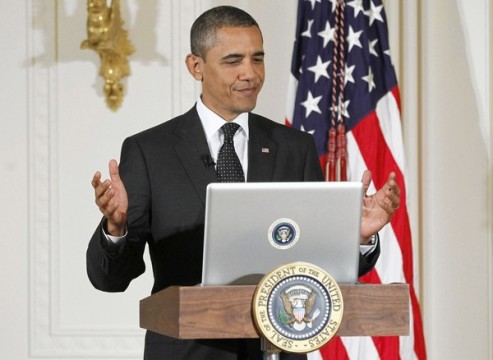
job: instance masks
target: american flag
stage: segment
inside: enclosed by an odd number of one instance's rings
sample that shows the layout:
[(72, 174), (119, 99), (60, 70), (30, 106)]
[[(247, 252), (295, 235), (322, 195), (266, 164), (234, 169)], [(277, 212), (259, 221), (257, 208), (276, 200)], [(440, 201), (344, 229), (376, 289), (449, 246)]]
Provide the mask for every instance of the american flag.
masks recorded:
[(411, 235), (406, 203), (406, 182), (400, 111), (400, 99), (396, 75), (390, 57), (386, 17), (381, 0), (299, 0), (297, 25), (290, 78), (286, 124), (313, 134), (324, 170), (327, 159), (329, 130), (333, 125), (344, 124), (346, 128), (347, 154), (347, 180), (360, 181), (364, 169), (369, 169), (373, 176), (373, 183), (369, 190), (370, 194), (382, 187), (391, 171), (396, 173), (401, 192), (401, 206), (394, 215), (390, 223), (380, 233), (381, 255), (374, 270), (359, 280), (363, 282), (380, 283), (403, 282), (409, 284), (411, 301), (411, 335), (403, 337), (337, 337), (319, 351), (307, 355), (312, 359), (427, 359), (420, 311), (413, 283), (413, 259)]

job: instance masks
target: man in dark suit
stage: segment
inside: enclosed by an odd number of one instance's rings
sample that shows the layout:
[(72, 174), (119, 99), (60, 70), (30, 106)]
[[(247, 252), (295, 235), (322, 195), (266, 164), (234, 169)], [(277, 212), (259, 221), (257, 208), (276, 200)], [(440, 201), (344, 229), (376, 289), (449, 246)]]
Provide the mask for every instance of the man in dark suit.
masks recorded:
[[(97, 204), (104, 217), (91, 239), (87, 252), (87, 271), (93, 286), (104, 291), (124, 291), (132, 280), (144, 272), (145, 265), (142, 257), (146, 243), (149, 247), (154, 277), (153, 293), (171, 285), (196, 285), (201, 278), (206, 185), (219, 181), (215, 166), (224, 136), (221, 128), (224, 123), (238, 123), (239, 128), (234, 136), (234, 146), (246, 181), (324, 181), (312, 136), (284, 126), (252, 113), (264, 80), (264, 52), (261, 32), (253, 17), (234, 7), (222, 6), (207, 11), (196, 20), (191, 31), (191, 52), (186, 59), (187, 68), (193, 77), (202, 83), (202, 93), (195, 106), (185, 114), (126, 139), (122, 147), (120, 166), (114, 159), (109, 162), (110, 179), (102, 181), (100, 172), (96, 172), (92, 181)], [(145, 359), (262, 359), (259, 342), (253, 340), (183, 341), (148, 332), (146, 336)], [(385, 186), (375, 194), (364, 198), (362, 225), (362, 245), (366, 245), (389, 220), (399, 204), (399, 189), (392, 173)], [(378, 244), (369, 245), (370, 251), (360, 258), (360, 274), (369, 271), (378, 259), (379, 248)], [(281, 359), (303, 359), (304, 355), (282, 354)], [(368, 172), (363, 177), (364, 188), (368, 188), (372, 176)]]

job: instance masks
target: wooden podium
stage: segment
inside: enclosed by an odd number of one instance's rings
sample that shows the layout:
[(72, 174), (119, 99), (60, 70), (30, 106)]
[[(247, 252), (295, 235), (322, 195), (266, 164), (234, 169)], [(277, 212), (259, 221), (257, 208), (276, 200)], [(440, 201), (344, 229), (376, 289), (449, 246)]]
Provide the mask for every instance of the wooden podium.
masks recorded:
[[(158, 333), (180, 339), (215, 339), (238, 338), (259, 338), (252, 315), (252, 302), (256, 286), (194, 286), (190, 287), (169, 287), (140, 301), (140, 327)], [(407, 284), (376, 285), (372, 284), (359, 284), (349, 285), (339, 284), (344, 300), (344, 311), (342, 321), (336, 336), (409, 336), (409, 288)]]

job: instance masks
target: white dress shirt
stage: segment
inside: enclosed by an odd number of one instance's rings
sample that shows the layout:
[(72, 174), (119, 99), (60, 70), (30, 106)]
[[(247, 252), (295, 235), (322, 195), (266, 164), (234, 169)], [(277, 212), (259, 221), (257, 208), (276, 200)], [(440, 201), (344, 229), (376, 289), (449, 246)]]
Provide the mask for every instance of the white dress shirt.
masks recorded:
[[(197, 111), (206, 135), (207, 141), (212, 158), (216, 163), (219, 151), (224, 141), (224, 136), (220, 128), (224, 125), (226, 121), (204, 105), (200, 97), (197, 101)], [(235, 149), (243, 169), (245, 179), (247, 179), (248, 165), (248, 146), (249, 132), (248, 121), (249, 113), (242, 113), (232, 121), (240, 126), (233, 138)]]

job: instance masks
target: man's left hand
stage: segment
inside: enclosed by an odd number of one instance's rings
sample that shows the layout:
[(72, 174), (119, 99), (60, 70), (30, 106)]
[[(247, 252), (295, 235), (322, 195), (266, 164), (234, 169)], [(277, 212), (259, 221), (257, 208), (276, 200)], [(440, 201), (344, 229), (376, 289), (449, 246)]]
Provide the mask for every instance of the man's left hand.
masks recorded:
[(387, 181), (374, 195), (366, 195), (371, 182), (371, 172), (366, 170), (363, 175), (362, 180), (364, 191), (362, 213), (361, 236), (362, 237), (361, 244), (367, 244), (371, 236), (379, 231), (388, 223), (389, 223), (393, 215), (400, 206), (400, 189), (396, 181), (396, 176), (394, 172), (391, 172)]

